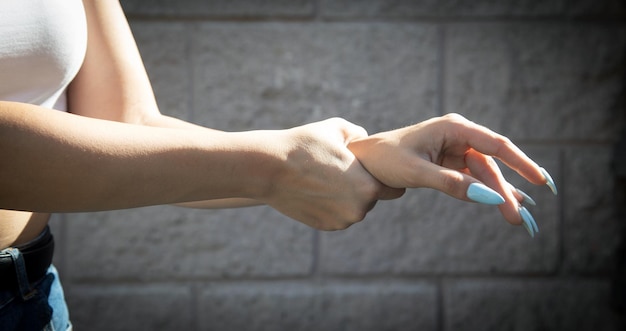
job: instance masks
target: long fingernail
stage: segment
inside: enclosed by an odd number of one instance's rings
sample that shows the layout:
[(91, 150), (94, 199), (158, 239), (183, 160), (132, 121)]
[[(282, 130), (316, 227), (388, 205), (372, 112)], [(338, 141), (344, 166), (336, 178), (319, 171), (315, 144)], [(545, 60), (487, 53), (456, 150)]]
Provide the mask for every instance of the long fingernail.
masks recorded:
[(534, 233), (538, 233), (539, 231), (536, 222), (533, 217), (530, 213), (525, 207), (521, 206), (520, 208), (519, 206), (519, 212), (521, 216), (524, 223), (523, 224), (526, 229), (530, 235), (534, 238)]
[(536, 206), (536, 202), (527, 194), (521, 190), (516, 188), (516, 190), (523, 198), (523, 202), (525, 202), (533, 206)]
[(471, 200), (477, 202), (490, 205), (498, 205), (504, 203), (505, 199), (498, 193), (492, 189), (483, 184), (479, 183), (471, 183), (466, 193), (467, 197)]
[(546, 184), (551, 190), (554, 195), (557, 195), (558, 193), (556, 186), (552, 178), (548, 172), (543, 168), (541, 167), (540, 169), (545, 178), (547, 182)]

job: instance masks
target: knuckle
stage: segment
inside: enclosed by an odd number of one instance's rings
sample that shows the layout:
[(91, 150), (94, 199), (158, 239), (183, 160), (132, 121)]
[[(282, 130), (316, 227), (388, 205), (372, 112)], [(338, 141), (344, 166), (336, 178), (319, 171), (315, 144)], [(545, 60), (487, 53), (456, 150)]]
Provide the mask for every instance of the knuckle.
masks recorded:
[(378, 196), (381, 189), (380, 184), (370, 180), (365, 182), (360, 186), (361, 194), (364, 200), (368, 201), (376, 200)]
[(449, 113), (441, 117), (444, 119), (451, 122), (464, 122), (468, 120), (463, 116), (457, 113)]
[(334, 219), (330, 220), (329, 219), (319, 220), (314, 223), (312, 227), (318, 230), (325, 231), (337, 231), (344, 230), (348, 228), (352, 225), (361, 221), (365, 218), (367, 211), (356, 208), (353, 209), (347, 208), (340, 213), (335, 214)]
[(501, 135), (497, 134), (494, 138), (496, 145), (495, 155), (501, 155), (503, 151), (504, 151), (511, 148), (512, 145), (513, 147), (513, 143), (508, 137)]
[(331, 224), (326, 225), (320, 230), (327, 231), (338, 231), (347, 229), (348, 227), (357, 222), (342, 221), (340, 222), (335, 222)]
[(364, 220), (369, 210), (369, 207), (364, 205), (355, 205), (351, 208), (344, 209), (344, 212), (342, 216), (343, 222), (339, 222), (335, 225), (341, 229), (345, 229), (354, 224), (360, 222)]
[(456, 113), (450, 113), (441, 117), (439, 122), (441, 126), (441, 129), (445, 131), (449, 135), (460, 135), (472, 122), (467, 119), (461, 115)]
[(323, 219), (319, 219), (314, 222), (310, 225), (317, 230), (324, 231), (335, 231), (340, 230), (345, 228), (344, 222), (337, 219), (331, 220), (326, 219), (322, 220)]
[(459, 173), (456, 173), (443, 177), (442, 182), (442, 187), (444, 191), (456, 197), (461, 197), (464, 195), (464, 191), (461, 184), (462, 184), (464, 180), (463, 176)]
[(348, 222), (344, 224), (345, 228), (344, 229), (348, 227), (353, 224), (358, 223), (365, 219), (367, 212), (366, 210), (358, 209), (357, 210), (353, 210), (348, 216), (347, 221)]
[(327, 120), (327, 121), (334, 124), (338, 126), (343, 126), (348, 124), (349, 122), (343, 118), (339, 117), (332, 117)]
[(494, 139), (500, 144), (503, 145), (511, 145), (512, 143), (512, 141), (508, 137), (501, 135), (498, 134)]
[(369, 135), (366, 129), (363, 127), (355, 124), (355, 132), (359, 134), (359, 136), (366, 137)]

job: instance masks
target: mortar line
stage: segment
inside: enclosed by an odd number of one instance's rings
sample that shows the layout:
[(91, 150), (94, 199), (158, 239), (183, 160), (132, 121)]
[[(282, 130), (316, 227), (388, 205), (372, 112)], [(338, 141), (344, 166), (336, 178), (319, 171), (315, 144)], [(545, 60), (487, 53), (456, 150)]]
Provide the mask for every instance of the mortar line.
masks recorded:
[(446, 44), (446, 31), (447, 27), (443, 24), (438, 24), (438, 45), (437, 80), (437, 89), (438, 91), (437, 96), (436, 107), (437, 111), (440, 116), (444, 115), (446, 111), (446, 106), (445, 101), (446, 97), (445, 80), (447, 60), (446, 51), (447, 53)]
[(247, 16), (243, 14), (239, 15), (183, 14), (166, 14), (126, 13), (127, 19), (137, 21), (180, 22), (222, 22), (245, 23), (280, 22), (301, 22), (320, 21), (330, 23), (352, 22), (357, 23), (428, 23), (432, 24), (447, 23), (523, 23), (534, 24), (538, 23), (557, 24), (597, 24), (615, 26), (626, 26), (626, 18), (602, 16), (590, 17), (544, 16), (510, 16), (504, 15), (482, 16), (436, 16), (418, 15), (396, 16), (342, 16), (322, 15), (318, 5), (314, 2), (314, 10), (307, 14), (287, 14)]
[(312, 240), (312, 257), (311, 268), (310, 272), (311, 278), (316, 279), (320, 278), (319, 270), (320, 248), (320, 232), (316, 230), (311, 230), (313, 231)]
[(185, 61), (186, 78), (187, 88), (187, 97), (188, 99), (186, 103), (187, 111), (187, 115), (189, 122), (194, 123), (196, 118), (195, 109), (195, 104), (194, 81), (193, 58), (191, 49), (192, 41), (192, 34), (196, 35), (195, 34), (195, 26), (192, 26), (192, 23), (185, 22), (183, 26), (184, 26), (184, 45), (183, 54)]
[(199, 306), (199, 297), (198, 293), (200, 292), (200, 285), (193, 282), (189, 284), (188, 289), (191, 293), (190, 294), (190, 299), (191, 311), (190, 315), (191, 321), (191, 330), (195, 330), (200, 331), (199, 324), (200, 326), (199, 319), (199, 315), (200, 317), (199, 311), (200, 307)]
[[(370, 274), (360, 275), (356, 274), (348, 275), (327, 275), (322, 279), (328, 283), (345, 283), (349, 282), (366, 284), (375, 283), (387, 283), (392, 282), (405, 283), (424, 282), (437, 285), (439, 280), (443, 282), (456, 280), (475, 281), (518, 281), (522, 282), (531, 281), (578, 281), (582, 282), (607, 281), (607, 274), (578, 275), (556, 274), (530, 274), (526, 273), (512, 274), (490, 274), (442, 273), (434, 275), (392, 275)], [(87, 279), (77, 279), (72, 281), (73, 286), (86, 287), (134, 287), (138, 288), (165, 285), (165, 286), (186, 287), (185, 283), (192, 283), (197, 284), (201, 287), (205, 284), (222, 284), (226, 285), (241, 284), (281, 284), (287, 282), (316, 284), (318, 279), (307, 276), (291, 276), (289, 277), (252, 277), (230, 278), (180, 278), (173, 280), (142, 280), (121, 278), (105, 280)]]
[(317, 22), (321, 21), (322, 20), (321, 13), (321, 0), (317, 0), (313, 2), (313, 4), (312, 21)]
[(563, 272), (565, 261), (565, 242), (564, 244), (565, 236), (565, 200), (563, 196), (567, 187), (565, 159), (565, 152), (563, 147), (559, 147), (558, 154), (558, 160), (559, 177), (560, 183), (558, 183), (561, 194), (557, 196), (558, 200), (558, 229), (557, 233), (559, 237), (557, 259), (558, 263), (556, 272), (557, 276)]
[(436, 282), (436, 295), (437, 309), (436, 313), (437, 327), (436, 327), (438, 331), (445, 331), (445, 305), (444, 288), (443, 290), (444, 284), (444, 279), (438, 278)]

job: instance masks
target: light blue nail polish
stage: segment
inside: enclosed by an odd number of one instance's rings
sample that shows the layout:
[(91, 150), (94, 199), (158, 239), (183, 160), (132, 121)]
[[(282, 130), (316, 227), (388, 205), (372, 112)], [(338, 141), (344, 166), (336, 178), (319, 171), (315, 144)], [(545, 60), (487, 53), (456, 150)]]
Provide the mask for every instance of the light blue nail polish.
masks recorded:
[(549, 187), (554, 195), (557, 195), (558, 192), (555, 184), (552, 178), (548, 172), (543, 168), (540, 168), (541, 171), (547, 181), (546, 185)]
[(523, 212), (526, 216), (527, 219), (529, 219), (535, 233), (538, 233), (539, 231), (538, 226), (534, 218), (530, 212), (524, 207), (522, 207)]
[(531, 214), (526, 208), (522, 206), (523, 207), (519, 207), (519, 212), (524, 222), (524, 224), (526, 228), (530, 235), (534, 238), (534, 233), (538, 233), (539, 231), (536, 222)]
[(479, 183), (470, 184), (466, 194), (469, 199), (476, 202), (491, 205), (498, 205), (504, 203), (505, 199), (498, 193), (492, 189), (483, 184)]
[(525, 220), (522, 224), (523, 226), (527, 231), (532, 238), (534, 238), (534, 234), (532, 229), (530, 227), (526, 222)]
[(524, 199), (523, 202), (525, 202), (533, 206), (536, 206), (536, 202), (527, 194), (521, 190), (520, 189), (516, 189), (516, 190), (523, 198)]

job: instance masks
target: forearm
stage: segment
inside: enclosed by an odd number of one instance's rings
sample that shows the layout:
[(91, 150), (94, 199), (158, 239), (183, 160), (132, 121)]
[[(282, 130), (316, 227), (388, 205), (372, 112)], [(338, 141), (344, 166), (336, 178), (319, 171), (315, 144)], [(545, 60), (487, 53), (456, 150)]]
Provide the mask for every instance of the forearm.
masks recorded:
[[(176, 206), (189, 208), (208, 209), (235, 208), (263, 205), (261, 202), (256, 200), (243, 198), (228, 198), (226, 199), (217, 199), (198, 201), (179, 203), (175, 204)], [(207, 128), (171, 117), (159, 114), (145, 119), (145, 121), (141, 124), (149, 126), (167, 128), (177, 128), (187, 130), (209, 130), (219, 132), (218, 130)]]
[(252, 199), (240, 198), (228, 198), (226, 199), (219, 199), (196, 201), (179, 203), (173, 204), (179, 207), (191, 208), (200, 209), (218, 209), (237, 208), (259, 206), (264, 204), (257, 200)]
[[(81, 70), (69, 88), (70, 112), (87, 117), (104, 119), (155, 127), (206, 131), (210, 129), (160, 114), (149, 81), (129, 27), (124, 17), (121, 7), (117, 1), (90, 1), (85, 3), (89, 30), (87, 53)], [(241, 206), (249, 206), (249, 202), (241, 203), (240, 199), (213, 200), (184, 205), (196, 208), (219, 208)]]
[(0, 102), (0, 151), (3, 160), (0, 164), (0, 208), (52, 212), (107, 210), (142, 206), (234, 197), (252, 198), (264, 191), (276, 163), (275, 155), (253, 142), (262, 140), (263, 132), (229, 133), (205, 130), (190, 130), (155, 128), (93, 119), (47, 110), (24, 104)]
[(204, 131), (208, 130), (216, 132), (223, 132), (223, 131), (205, 127), (192, 123), (176, 118), (158, 113), (144, 118), (140, 124), (146, 126), (165, 128), (179, 129), (186, 130), (197, 130)]

